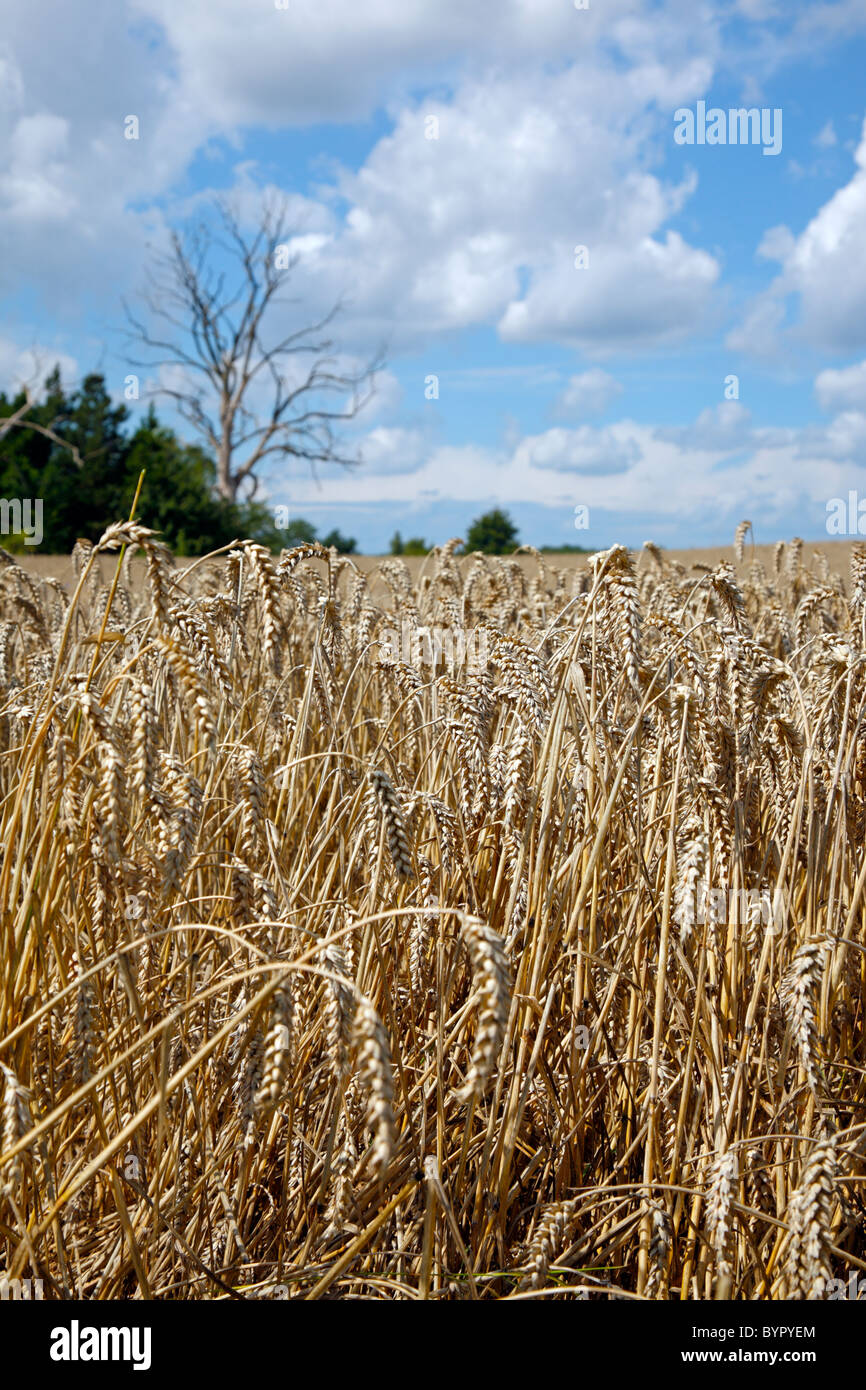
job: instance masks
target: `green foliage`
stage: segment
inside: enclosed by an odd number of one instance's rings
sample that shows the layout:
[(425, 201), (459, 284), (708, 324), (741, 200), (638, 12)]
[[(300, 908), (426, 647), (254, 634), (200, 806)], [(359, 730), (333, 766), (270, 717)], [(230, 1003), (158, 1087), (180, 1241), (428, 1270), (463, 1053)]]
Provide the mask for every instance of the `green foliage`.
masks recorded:
[(391, 539), (389, 548), (392, 555), (426, 556), (432, 548), (422, 537), (411, 537), (404, 542), (399, 529)]
[[(182, 442), (169, 427), (160, 424), (152, 406), (131, 434), (127, 428), (128, 408), (112, 403), (101, 374), (89, 374), (75, 393), (65, 395), (57, 368), (46, 381), (45, 395), (25, 418), (50, 430), (71, 447), (66, 449), (30, 428), (15, 427), (0, 438), (0, 497), (43, 499), (43, 553), (68, 553), (78, 537), (95, 540), (110, 522), (127, 517), (142, 468), (146, 474), (136, 517), (154, 530), (181, 555), (199, 555), (246, 536), (277, 549), (284, 543), (265, 505), (253, 503), (233, 504), (215, 495), (215, 466), (200, 447)], [(0, 392), (0, 419), (24, 405), (23, 393), (11, 398)], [(9, 549), (23, 549), (23, 538), (11, 536), (2, 538)], [(78, 450), (79, 463), (70, 449)]]
[(339, 553), (346, 554), (356, 553), (357, 542), (355, 538), (344, 536), (336, 527), (318, 539), (316, 527), (306, 519), (298, 517), (279, 527), (277, 532), (279, 547), (288, 549), (313, 542), (320, 538), (320, 543), (327, 547), (334, 546)]
[(339, 553), (346, 554), (351, 554), (356, 553), (357, 542), (355, 538), (345, 537), (336, 527), (330, 531), (321, 539), (321, 543), (327, 547), (334, 546)]
[(516, 548), (518, 541), (517, 529), (508, 513), (498, 507), (474, 519), (466, 534), (466, 553), (477, 551), (487, 554), (501, 554), (508, 553)]

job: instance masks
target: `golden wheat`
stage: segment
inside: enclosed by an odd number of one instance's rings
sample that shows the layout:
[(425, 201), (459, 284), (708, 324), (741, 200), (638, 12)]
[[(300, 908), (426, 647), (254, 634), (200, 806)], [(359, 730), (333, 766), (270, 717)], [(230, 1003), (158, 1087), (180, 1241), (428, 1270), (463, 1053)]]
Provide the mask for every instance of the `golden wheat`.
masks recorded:
[[(777, 547), (771, 570), (745, 556), (746, 522), (737, 527), (731, 563), (685, 568), (650, 541), (637, 556), (621, 545), (567, 569), (525, 546), (523, 559), (459, 555), (457, 539), (430, 554), (415, 579), (400, 559), (361, 568), (315, 543), (273, 556), (249, 541), (180, 569), (152, 531), (126, 522), (75, 548), (71, 592), (0, 553), (0, 1105), (0, 1263), (11, 1277), (41, 1277), (48, 1298), (258, 1298), (288, 1286), (290, 1298), (813, 1298), (864, 1265), (866, 889), (866, 651), (863, 555), (855, 550), (849, 592), (799, 540)], [(385, 653), (395, 630), (410, 649)]]

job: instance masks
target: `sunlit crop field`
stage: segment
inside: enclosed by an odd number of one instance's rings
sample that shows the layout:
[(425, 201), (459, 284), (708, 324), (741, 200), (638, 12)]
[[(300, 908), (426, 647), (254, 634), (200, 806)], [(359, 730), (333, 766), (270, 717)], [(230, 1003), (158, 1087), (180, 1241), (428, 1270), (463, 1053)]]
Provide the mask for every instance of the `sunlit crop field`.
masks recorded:
[(42, 1278), (46, 1299), (741, 1299), (826, 1298), (866, 1277), (862, 1190), (866, 1165), (864, 839), (866, 828), (866, 552), (847, 546), (850, 570), (799, 542), (753, 550), (741, 527), (728, 554), (702, 560), (616, 546), (592, 557), (462, 556), (451, 542), (422, 561), (354, 560), (313, 544), (275, 556), (253, 544), (181, 566), (145, 528), (124, 523), (59, 566), (4, 556), (0, 576), (0, 746), (2, 750), (0, 1263), (10, 1278)]

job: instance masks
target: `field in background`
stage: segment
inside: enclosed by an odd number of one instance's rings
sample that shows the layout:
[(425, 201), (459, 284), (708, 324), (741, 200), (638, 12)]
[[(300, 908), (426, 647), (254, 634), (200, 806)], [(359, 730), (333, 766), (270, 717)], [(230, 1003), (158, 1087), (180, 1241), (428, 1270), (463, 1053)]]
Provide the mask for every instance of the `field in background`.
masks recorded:
[[(742, 565), (737, 565), (732, 545), (699, 549), (663, 551), (666, 556), (688, 566), (697, 563), (714, 566), (723, 561), (732, 562), (739, 573), (745, 573), (752, 559), (757, 559), (772, 571), (774, 546), (770, 545), (753, 546), (747, 542)], [(842, 575), (849, 573), (853, 541), (824, 541), (804, 541), (803, 554), (807, 564), (816, 551), (824, 555), (832, 572)], [(15, 558), (30, 573), (57, 578), (67, 585), (74, 575), (69, 556), (51, 556), (25, 553)], [(544, 554), (544, 560), (563, 568), (583, 568), (589, 556), (565, 552), (549, 552)], [(352, 556), (354, 560), (364, 572), (375, 568), (385, 556)], [(401, 557), (414, 579), (421, 571), (428, 557)], [(525, 572), (530, 573), (536, 565), (532, 556), (523, 552), (516, 557)], [(183, 568), (193, 562), (179, 557), (176, 564)], [(138, 561), (135, 567), (137, 575), (143, 574), (143, 562)]]
[[(80, 546), (67, 571), (38, 558), (0, 567), (0, 1263), (11, 1278), (41, 1278), (48, 1298), (526, 1299), (767, 1299), (843, 1297), (864, 1266), (866, 911), (866, 568), (848, 546), (758, 551), (758, 568), (701, 552), (584, 557), (459, 560), (446, 548), (426, 562), (342, 560), (309, 546), (275, 558), (254, 545), (178, 576), (152, 535), (128, 524), (105, 533), (101, 554)], [(125, 540), (145, 551), (116, 576), (117, 546)], [(44, 570), (79, 589), (73, 606)], [(396, 630), (409, 639), (395, 654), (383, 640)]]

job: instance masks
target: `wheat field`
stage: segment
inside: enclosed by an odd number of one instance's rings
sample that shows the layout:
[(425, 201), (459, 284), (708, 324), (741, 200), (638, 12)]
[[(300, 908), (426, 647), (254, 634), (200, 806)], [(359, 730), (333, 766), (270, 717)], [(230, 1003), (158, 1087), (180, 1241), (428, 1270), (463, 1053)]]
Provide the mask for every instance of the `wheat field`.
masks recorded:
[(253, 543), (177, 568), (153, 532), (127, 522), (76, 548), (66, 584), (0, 553), (0, 734), (3, 856), (0, 874), (0, 1262), (9, 1277), (38, 1277), (54, 1299), (820, 1299), (865, 1272), (866, 1104), (863, 983), (866, 976), (866, 547), (854, 547), (848, 580), (797, 542), (747, 554), (744, 523), (727, 560), (687, 566), (649, 544), (635, 556), (620, 545), (565, 567), (527, 548), (518, 557), (461, 556), (451, 541), (411, 571), (397, 558), (361, 567), (315, 543), (274, 556)]

